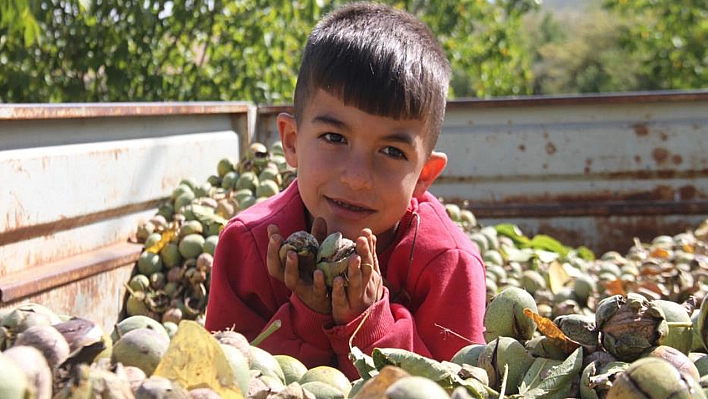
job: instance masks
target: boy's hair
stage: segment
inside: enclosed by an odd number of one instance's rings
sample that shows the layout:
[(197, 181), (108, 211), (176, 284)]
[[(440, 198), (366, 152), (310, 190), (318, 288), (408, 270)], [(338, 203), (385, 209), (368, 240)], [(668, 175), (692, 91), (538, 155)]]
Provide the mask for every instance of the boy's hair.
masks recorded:
[(428, 133), (428, 152), (432, 151), (438, 137), (444, 116), (450, 76), (450, 66), (441, 47), (428, 27), (411, 14), (388, 6), (370, 3), (351, 3), (323, 17), (311, 32), (305, 48), (297, 82), (294, 99), (296, 121), (300, 124), (305, 106), (319, 88), (341, 99), (344, 104), (350, 105), (370, 114), (398, 119), (419, 119), (424, 123)]

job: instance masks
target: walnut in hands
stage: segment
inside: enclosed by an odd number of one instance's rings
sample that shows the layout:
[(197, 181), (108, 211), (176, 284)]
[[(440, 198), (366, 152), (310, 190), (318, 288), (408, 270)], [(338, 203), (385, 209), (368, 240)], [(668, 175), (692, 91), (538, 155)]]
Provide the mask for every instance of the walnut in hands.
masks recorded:
[(326, 237), (320, 245), (315, 237), (305, 231), (298, 231), (291, 234), (285, 241), (281, 247), (279, 253), (282, 264), (284, 265), (286, 260), (287, 252), (291, 250), (296, 252), (298, 256), (298, 265), (300, 277), (304, 280), (309, 281), (313, 281), (313, 274), (316, 269), (323, 270), (326, 285), (331, 288), (335, 277), (340, 276), (346, 276), (348, 264), (348, 257), (355, 252), (355, 242), (346, 238), (339, 232), (335, 232)]

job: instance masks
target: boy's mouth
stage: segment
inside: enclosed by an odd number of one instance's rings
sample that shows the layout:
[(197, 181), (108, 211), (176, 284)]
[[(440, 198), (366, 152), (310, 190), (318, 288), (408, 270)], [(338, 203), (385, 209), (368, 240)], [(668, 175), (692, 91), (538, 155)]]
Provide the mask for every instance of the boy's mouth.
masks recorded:
[(356, 212), (360, 212), (371, 213), (375, 211), (370, 208), (357, 205), (345, 202), (335, 199), (328, 197), (326, 197), (328, 201), (337, 207), (342, 208), (349, 211)]

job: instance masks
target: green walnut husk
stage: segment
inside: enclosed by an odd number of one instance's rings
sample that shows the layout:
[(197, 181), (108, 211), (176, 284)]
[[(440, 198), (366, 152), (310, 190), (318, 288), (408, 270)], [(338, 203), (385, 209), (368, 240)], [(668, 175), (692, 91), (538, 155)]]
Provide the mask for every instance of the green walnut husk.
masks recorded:
[(598, 332), (595, 325), (595, 318), (591, 316), (576, 314), (557, 316), (553, 321), (561, 330), (566, 336), (576, 342), (580, 343), (588, 353), (594, 352), (598, 345)]
[(660, 358), (646, 357), (633, 362), (623, 373), (619, 373), (607, 393), (606, 399), (659, 399), (670, 398), (674, 399), (685, 398), (706, 398), (698, 382), (684, 376), (670, 363)]
[(0, 352), (0, 374), (3, 378), (0, 378), (0, 397), (10, 399), (24, 399), (30, 396), (30, 386), (25, 372), (9, 357)]
[(478, 360), (478, 366), (482, 368), (487, 372), (489, 379), (489, 385), (492, 389), (499, 390), (502, 382), (505, 366), (508, 366), (508, 374), (505, 393), (512, 394), (518, 393), (518, 388), (526, 373), (534, 361), (534, 359), (528, 352), (520, 342), (513, 338), (502, 336), (488, 343)]
[(606, 397), (608, 391), (612, 386), (612, 384), (618, 374), (623, 372), (629, 367), (629, 363), (616, 361), (605, 363), (597, 361), (588, 364), (582, 371), (580, 381), (580, 393), (582, 399), (597, 399)]
[(708, 300), (703, 300), (697, 315), (696, 316), (694, 332), (698, 336), (699, 340), (703, 347), (703, 349), (708, 351)]
[(317, 269), (322, 270), (324, 274), (326, 285), (331, 288), (334, 280), (338, 276), (346, 276), (348, 261), (349, 256), (355, 252), (355, 246), (354, 242), (342, 236), (341, 232), (335, 232), (326, 237), (320, 245), (317, 255)]
[(526, 342), (524, 346), (532, 357), (538, 357), (556, 360), (564, 360), (567, 356), (565, 345), (557, 340), (543, 336), (537, 336)]
[(306, 281), (312, 281), (314, 271), (316, 270), (316, 260), (319, 244), (316, 238), (306, 231), (296, 231), (289, 236), (281, 247), (279, 253), (282, 265), (285, 265), (287, 252), (292, 250), (298, 255), (298, 266), (300, 277)]
[(530, 340), (536, 330), (536, 324), (522, 312), (527, 308), (538, 314), (537, 306), (533, 297), (526, 291), (517, 287), (507, 287), (493, 298), (486, 308), (484, 319), (484, 324), (486, 328), (484, 335), (487, 342), (490, 342), (500, 336), (511, 337), (521, 341)]
[(654, 348), (643, 357), (658, 357), (670, 363), (682, 374), (687, 378), (691, 378), (694, 380), (698, 381), (701, 377), (699, 372), (693, 361), (686, 355), (677, 349), (666, 345), (661, 345)]
[(445, 390), (433, 381), (423, 377), (413, 376), (409, 376), (398, 380), (389, 386), (384, 393), (384, 397), (390, 399), (427, 399), (448, 398), (449, 396)]
[(654, 300), (652, 302), (660, 307), (664, 313), (667, 323), (670, 323), (667, 335), (662, 342), (662, 345), (666, 345), (677, 349), (686, 355), (691, 351), (693, 333), (692, 328), (692, 324), (690, 316), (685, 307), (678, 303), (666, 300)]
[(600, 340), (603, 347), (620, 361), (631, 362), (636, 360), (652, 347), (660, 345), (668, 333), (668, 326), (663, 312), (659, 306), (650, 302), (644, 297), (638, 294), (630, 293), (625, 296), (617, 295), (603, 299), (597, 306), (596, 315), (596, 325), (599, 332)]

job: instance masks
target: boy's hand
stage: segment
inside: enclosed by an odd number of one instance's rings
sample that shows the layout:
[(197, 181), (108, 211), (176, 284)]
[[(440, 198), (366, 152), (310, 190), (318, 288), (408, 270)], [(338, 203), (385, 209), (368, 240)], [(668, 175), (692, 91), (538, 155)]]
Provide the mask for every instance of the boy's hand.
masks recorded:
[(381, 298), (383, 291), (383, 282), (376, 254), (376, 238), (369, 229), (364, 229), (361, 236), (356, 241), (356, 255), (349, 256), (348, 281), (348, 286), (344, 287), (344, 279), (340, 277), (335, 278), (332, 291), (332, 312), (335, 324), (340, 325), (348, 323), (357, 317), (373, 304)]
[[(272, 277), (284, 282), (286, 286), (293, 292), (311, 309), (318, 313), (327, 314), (331, 314), (331, 300), (328, 295), (327, 288), (325, 284), (323, 271), (319, 270), (314, 271), (313, 281), (309, 282), (302, 279), (299, 274), (298, 263), (298, 255), (293, 251), (288, 251), (285, 265), (282, 265), (279, 254), (280, 248), (284, 242), (283, 238), (279, 233), (278, 227), (274, 225), (269, 225), (267, 230), (269, 236), (269, 240), (267, 252), (267, 265), (269, 273)], [(324, 219), (320, 218), (316, 218), (313, 222), (312, 230), (311, 234), (320, 242), (326, 237), (327, 228)]]

